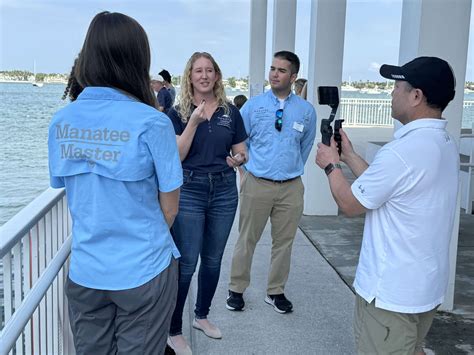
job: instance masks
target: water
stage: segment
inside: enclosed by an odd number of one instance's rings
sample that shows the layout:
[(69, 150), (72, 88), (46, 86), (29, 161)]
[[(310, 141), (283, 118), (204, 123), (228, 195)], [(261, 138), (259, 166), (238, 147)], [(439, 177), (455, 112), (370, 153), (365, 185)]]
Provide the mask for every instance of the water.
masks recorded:
[(0, 226), (25, 206), (49, 186), (47, 155), (47, 130), (52, 114), (65, 105), (65, 101), (61, 100), (65, 85), (57, 84), (46, 84), (42, 89), (26, 83), (0, 83), (0, 130), (2, 137), (2, 143), (0, 147)]
[[(51, 116), (68, 102), (61, 100), (65, 85), (61, 84), (47, 84), (41, 88), (34, 87), (27, 83), (0, 83), (0, 133), (2, 137), (2, 143), (0, 147), (0, 226), (4, 223), (46, 189), (49, 185), (47, 158), (47, 130)], [(390, 97), (385, 93), (374, 95), (357, 92), (343, 92), (342, 97), (385, 99)], [(474, 109), (471, 108), (463, 123), (463, 127), (471, 127), (474, 120), (473, 114)], [(229, 90), (227, 94), (231, 97), (241, 94), (249, 95), (245, 92)], [(474, 93), (465, 94), (465, 100), (474, 101)]]

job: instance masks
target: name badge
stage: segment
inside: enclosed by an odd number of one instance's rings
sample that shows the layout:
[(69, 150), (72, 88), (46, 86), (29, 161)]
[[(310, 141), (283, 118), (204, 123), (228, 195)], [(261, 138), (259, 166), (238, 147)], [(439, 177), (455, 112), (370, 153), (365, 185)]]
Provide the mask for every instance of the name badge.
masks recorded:
[(304, 126), (303, 124), (296, 122), (294, 122), (293, 127), (293, 129), (297, 130), (299, 132), (303, 132)]

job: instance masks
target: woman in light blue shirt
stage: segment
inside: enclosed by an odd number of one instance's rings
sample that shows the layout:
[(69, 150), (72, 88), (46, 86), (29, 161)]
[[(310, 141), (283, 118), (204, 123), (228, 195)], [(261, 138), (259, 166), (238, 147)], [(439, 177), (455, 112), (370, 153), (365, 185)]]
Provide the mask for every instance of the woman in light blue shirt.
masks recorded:
[(54, 115), (49, 128), (49, 159), (51, 186), (56, 188), (65, 187), (73, 223), (70, 268), (66, 288), (69, 305), (69, 314), (76, 352), (80, 354), (132, 353), (137, 354), (155, 354), (164, 352), (171, 316), (176, 300), (178, 270), (175, 259), (180, 256), (169, 231), (178, 210), (179, 189), (182, 183), (182, 171), (173, 126), (167, 117), (155, 108), (155, 99), (150, 88), (150, 49), (145, 31), (134, 19), (119, 13), (102, 12), (95, 16), (90, 25), (83, 47), (75, 64), (70, 82), (73, 102)]

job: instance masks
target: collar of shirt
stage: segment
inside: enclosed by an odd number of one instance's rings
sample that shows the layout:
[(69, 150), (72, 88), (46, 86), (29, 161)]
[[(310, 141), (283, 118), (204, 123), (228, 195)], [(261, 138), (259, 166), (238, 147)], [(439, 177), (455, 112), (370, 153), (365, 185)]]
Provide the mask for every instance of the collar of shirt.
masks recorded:
[(76, 100), (94, 100), (99, 99), (104, 100), (127, 101), (138, 101), (134, 98), (117, 89), (108, 87), (86, 87), (81, 93)]
[[(269, 90), (267, 93), (267, 94), (274, 102), (274, 103), (279, 105), (280, 103), (280, 99), (277, 97), (275, 95), (272, 90)], [(286, 106), (286, 104), (294, 94), (291, 91), (288, 96), (284, 99), (285, 104)]]
[(394, 138), (399, 139), (407, 134), (412, 131), (418, 129), (422, 128), (445, 129), (448, 122), (444, 119), (428, 118), (424, 118), (422, 119), (417, 119), (405, 125), (399, 129), (394, 133)]

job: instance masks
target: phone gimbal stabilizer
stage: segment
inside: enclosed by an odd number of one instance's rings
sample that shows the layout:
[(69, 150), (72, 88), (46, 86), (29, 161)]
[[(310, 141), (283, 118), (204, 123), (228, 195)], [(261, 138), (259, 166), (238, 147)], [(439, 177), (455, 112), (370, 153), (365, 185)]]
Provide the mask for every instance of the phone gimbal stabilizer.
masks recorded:
[[(333, 86), (318, 86), (318, 101), (320, 105), (329, 105), (332, 109), (329, 119), (321, 119), (321, 127), (320, 129), (322, 137), (322, 143), (330, 147), (331, 138), (333, 134), (333, 129), (331, 124), (335, 117), (339, 103), (338, 88)], [(343, 119), (339, 119), (334, 121), (334, 137), (338, 147), (339, 156), (341, 153), (341, 136), (339, 130), (342, 126)]]

